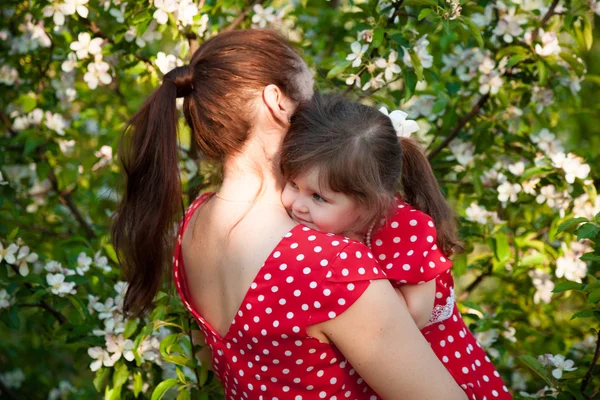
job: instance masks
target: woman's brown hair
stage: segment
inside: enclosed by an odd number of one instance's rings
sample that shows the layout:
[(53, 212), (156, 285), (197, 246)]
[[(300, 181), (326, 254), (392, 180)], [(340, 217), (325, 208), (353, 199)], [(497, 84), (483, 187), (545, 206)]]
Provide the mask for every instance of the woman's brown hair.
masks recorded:
[(318, 168), (321, 183), (333, 191), (347, 194), (356, 200), (366, 211), (354, 229), (364, 232), (375, 222), (390, 215), (394, 210), (395, 195), (400, 188), (403, 200), (432, 217), (437, 229), (438, 246), (447, 256), (462, 248), (457, 233), (456, 218), (454, 212), (444, 198), (430, 165), (420, 145), (414, 140), (407, 138), (398, 138), (390, 118), (374, 108), (350, 101), (339, 95), (328, 94), (322, 95), (316, 94), (312, 100), (302, 103), (293, 115), (290, 128), (283, 142), (280, 166), (286, 180), (292, 180), (313, 168)]
[(178, 163), (178, 154), (176, 97), (184, 97), (183, 113), (190, 128), (192, 136), (205, 156), (219, 162), (241, 151), (252, 127), (252, 102), (265, 86), (273, 84), (279, 87), (285, 95), (298, 102), (306, 99), (311, 89), (306, 87), (310, 82), (308, 68), (287, 41), (275, 32), (266, 30), (251, 30), (222, 33), (204, 42), (194, 54), (188, 66), (175, 68), (164, 76), (161, 86), (154, 91), (128, 123), (120, 147), (119, 154), (127, 180), (124, 194), (114, 219), (111, 236), (129, 286), (124, 301), (124, 313), (139, 316), (149, 309), (164, 277), (170, 275), (174, 237), (173, 226), (183, 209)]

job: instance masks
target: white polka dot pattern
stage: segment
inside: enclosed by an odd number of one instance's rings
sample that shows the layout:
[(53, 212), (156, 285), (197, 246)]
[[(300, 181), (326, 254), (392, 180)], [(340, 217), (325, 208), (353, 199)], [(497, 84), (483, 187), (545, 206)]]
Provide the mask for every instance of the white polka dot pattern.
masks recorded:
[(308, 336), (305, 330), (308, 326), (333, 318), (341, 314), (357, 300), (373, 279), (386, 279), (368, 248), (360, 243), (298, 225), (288, 232), (262, 266), (250, 287), (227, 333), (222, 338), (188, 302), (189, 295), (181, 253), (181, 237), (192, 214), (210, 194), (201, 195), (190, 205), (180, 226), (174, 261), (174, 277), (178, 292), (188, 310), (193, 314), (205, 336), (213, 357), (213, 369), (223, 384), (226, 400), (293, 399), (381, 399), (359, 376), (335, 347)]

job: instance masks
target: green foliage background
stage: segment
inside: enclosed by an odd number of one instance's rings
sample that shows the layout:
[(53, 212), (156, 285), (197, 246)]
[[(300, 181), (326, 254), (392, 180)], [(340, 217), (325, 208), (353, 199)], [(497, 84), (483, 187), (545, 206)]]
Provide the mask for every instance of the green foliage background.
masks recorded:
[[(219, 381), (193, 355), (203, 345), (177, 297), (164, 292), (158, 296), (156, 309), (143, 320), (125, 320), (119, 310), (124, 288), (107, 231), (122, 182), (116, 151), (122, 126), (170, 68), (186, 60), (203, 41), (223, 30), (262, 27), (280, 29), (296, 46), (314, 72), (318, 89), (343, 91), (368, 104), (406, 111), (422, 127), (416, 135), (428, 149), (434, 171), (461, 218), (461, 233), (468, 251), (454, 258), (458, 297), (463, 315), (493, 359), (515, 397), (575, 399), (600, 398), (600, 368), (594, 368), (598, 354), (600, 310), (600, 202), (596, 195), (600, 141), (600, 31), (597, 27), (600, 5), (584, 0), (459, 1), (455, 0), (248, 2), (236, 0), (164, 1), (73, 0), (65, 1), (3, 1), (0, 28), (0, 259), (0, 397), (10, 399), (141, 398), (222, 399)], [(212, 189), (219, 178), (214, 167), (200, 158), (183, 123), (181, 131), (181, 167), (188, 205), (196, 193)], [(380, 65), (387, 64), (393, 51), (400, 70), (387, 79)], [(356, 40), (361, 51), (359, 63), (347, 59)], [(106, 357), (93, 373), (94, 357)], [(85, 33), (94, 44), (85, 47)]]

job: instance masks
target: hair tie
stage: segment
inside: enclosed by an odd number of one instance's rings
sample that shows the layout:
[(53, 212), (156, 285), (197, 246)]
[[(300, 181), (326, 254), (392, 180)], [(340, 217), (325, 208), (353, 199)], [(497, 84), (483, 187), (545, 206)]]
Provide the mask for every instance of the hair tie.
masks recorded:
[(172, 82), (175, 84), (177, 91), (176, 97), (178, 98), (187, 96), (191, 94), (194, 88), (194, 76), (193, 69), (188, 65), (187, 65), (177, 67), (166, 74), (163, 78), (163, 82)]

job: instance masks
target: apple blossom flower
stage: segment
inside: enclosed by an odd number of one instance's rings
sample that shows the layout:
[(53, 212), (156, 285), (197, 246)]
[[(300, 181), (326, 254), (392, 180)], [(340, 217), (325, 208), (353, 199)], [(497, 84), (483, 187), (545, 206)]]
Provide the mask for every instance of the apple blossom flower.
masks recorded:
[(124, 16), (125, 14), (125, 10), (128, 3), (127, 2), (123, 2), (120, 7), (121, 8), (112, 8), (109, 10), (109, 14), (114, 17), (117, 23), (122, 24), (123, 24), (125, 20)]
[(178, 9), (178, 5), (176, 0), (154, 0), (154, 6), (158, 9), (153, 13), (153, 17), (159, 25), (163, 25), (167, 23), (169, 18), (168, 14), (174, 12)]
[(76, 290), (74, 289), (75, 283), (73, 282), (65, 282), (65, 275), (58, 273), (60, 274), (49, 274), (46, 276), (46, 280), (50, 287), (51, 292), (61, 297), (63, 297), (68, 294), (76, 294)]
[(49, 393), (48, 400), (60, 400), (72, 397), (72, 393), (73, 394), (77, 392), (71, 383), (63, 380), (59, 384), (58, 388), (53, 388)]
[(449, 144), (449, 148), (456, 160), (460, 165), (466, 166), (472, 163), (474, 159), (475, 147), (472, 142), (464, 142), (459, 140), (455, 140)]
[(385, 82), (383, 78), (383, 73), (380, 73), (375, 76), (373, 76), (363, 85), (362, 90), (365, 91), (370, 89), (370, 88), (374, 89), (378, 89), (384, 86), (385, 86)]
[(113, 353), (110, 358), (115, 362), (119, 360), (122, 356), (128, 361), (133, 361), (134, 357), (134, 354), (132, 350), (134, 348), (134, 344), (132, 340), (128, 339), (124, 339), (123, 335), (119, 334), (118, 336), (114, 335), (107, 335), (105, 339), (106, 341), (106, 348), (109, 353)]
[(537, 185), (540, 181), (540, 178), (534, 178), (525, 181), (521, 183), (522, 188), (524, 193), (531, 195), (536, 196), (536, 191), (535, 189)]
[(363, 30), (358, 32), (357, 33), (357, 41), (364, 41), (367, 43), (371, 43), (373, 39), (373, 31), (371, 30)]
[(71, 52), (67, 55), (67, 59), (62, 63), (61, 67), (62, 71), (67, 72), (71, 72), (77, 65), (77, 60), (76, 53)]
[(361, 45), (357, 40), (351, 44), (352, 53), (347, 55), (346, 60), (352, 61), (352, 67), (356, 67), (360, 66), (362, 61), (362, 57), (364, 56), (368, 49), (368, 44)]
[(359, 75), (357, 74), (350, 74), (346, 79), (346, 84), (350, 86), (353, 85), (357, 87), (360, 87), (361, 83), (361, 80)]
[(13, 302), (13, 300), (6, 290), (4, 289), (0, 289), (0, 310), (7, 308), (9, 308)]
[(591, 171), (591, 167), (585, 163), (582, 157), (578, 157), (572, 153), (565, 154), (561, 152), (554, 154), (551, 158), (554, 166), (562, 169), (565, 173), (565, 178), (568, 183), (574, 183), (575, 179), (586, 179)]
[(89, 0), (65, 0), (63, 8), (63, 12), (67, 15), (71, 15), (77, 13), (83, 18), (88, 18), (89, 11), (86, 5)]
[(25, 375), (21, 369), (17, 369), (15, 370), (6, 372), (0, 375), (0, 379), (7, 388), (15, 389), (19, 389), (22, 385), (25, 380)]
[(567, 359), (562, 355), (558, 354), (556, 355), (551, 355), (550, 360), (552, 364), (555, 367), (552, 372), (553, 377), (557, 379), (561, 379), (564, 371), (575, 371), (577, 368), (574, 367), (574, 361)]
[(112, 77), (109, 72), (110, 68), (109, 64), (105, 62), (100, 58), (96, 58), (95, 61), (88, 64), (88, 69), (84, 76), (84, 81), (88, 82), (88, 87), (95, 90), (99, 83), (106, 85), (110, 84), (112, 81)]
[(45, 123), (46, 127), (54, 131), (60, 135), (65, 135), (64, 128), (68, 127), (67, 121), (61, 115), (57, 113), (53, 114), (49, 111), (46, 111), (45, 116)]
[(193, 19), (199, 12), (197, 4), (191, 0), (180, 0), (179, 2), (177, 14), (177, 19), (183, 27), (193, 24)]
[(390, 118), (398, 137), (410, 137), (411, 134), (419, 130), (419, 126), (416, 121), (406, 119), (408, 114), (404, 112), (399, 110), (395, 110), (389, 113), (386, 107), (382, 107), (378, 110)]
[(87, 32), (81, 32), (78, 36), (78, 40), (70, 44), (70, 49), (76, 52), (77, 58), (82, 59), (87, 58), (89, 54), (96, 55), (101, 53), (102, 45), (104, 39), (100, 38), (91, 38), (91, 35)]
[(498, 200), (504, 203), (508, 201), (512, 202), (516, 202), (518, 198), (518, 194), (520, 193), (522, 189), (520, 184), (517, 183), (513, 184), (507, 181), (501, 184), (497, 189), (498, 193)]
[(555, 32), (545, 32), (540, 28), (541, 33), (540, 37), (543, 45), (537, 44), (535, 46), (535, 52), (542, 57), (546, 57), (560, 54), (561, 50), (557, 37)]
[(107, 351), (98, 346), (88, 349), (88, 354), (91, 358), (95, 360), (90, 364), (90, 368), (92, 372), (94, 372), (101, 368), (104, 364), (105, 367), (112, 367), (116, 361), (111, 357)]
[(166, 74), (178, 66), (183, 66), (183, 61), (177, 58), (175, 55), (171, 54), (167, 55), (163, 52), (159, 52), (155, 60), (155, 63), (161, 72), (161, 73)]
[(26, 276), (29, 274), (29, 270), (28, 263), (33, 263), (38, 260), (38, 255), (35, 253), (30, 253), (30, 250), (28, 246), (22, 246), (19, 250), (16, 259), (16, 265), (18, 266), (20, 275), (22, 276)]
[(391, 81), (394, 74), (397, 74), (401, 72), (400, 66), (395, 63), (398, 58), (398, 53), (395, 51), (391, 51), (387, 61), (385, 58), (379, 58), (375, 60), (375, 65), (379, 68), (384, 69), (384, 76), (387, 81)]
[(52, 16), (54, 24), (58, 26), (63, 26), (65, 22), (65, 15), (69, 15), (64, 12), (64, 4), (57, 2), (52, 2), (51, 4), (44, 7), (43, 13), (44, 17), (48, 17)]
[[(110, 272), (111, 268), (109, 264), (108, 265), (108, 260), (106, 256), (102, 256), (100, 251), (97, 251), (94, 256), (94, 262), (95, 266), (105, 271), (106, 272)], [(112, 156), (112, 148), (111, 150), (111, 158)], [(108, 146), (103, 146), (104, 149), (104, 147), (108, 147), (111, 148)]]
[(547, 128), (543, 128), (536, 134), (532, 134), (530, 137), (533, 143), (537, 144), (538, 148), (551, 157), (553, 155), (564, 151), (563, 147), (561, 143), (554, 134), (550, 132)]
[(14, 264), (16, 261), (16, 254), (19, 249), (19, 248), (16, 244), (12, 243), (7, 247), (5, 249), (3, 245), (0, 241), (0, 263), (3, 259), (6, 263), (10, 264)]
[(533, 269), (528, 272), (528, 275), (531, 277), (533, 286), (535, 287), (536, 291), (534, 295), (534, 303), (537, 304), (541, 301), (545, 303), (550, 303), (551, 299), (553, 293), (552, 292), (555, 286), (554, 282), (552, 282), (550, 275), (538, 269)]
[[(433, 61), (433, 56), (429, 52), (427, 48), (429, 42), (427, 39), (427, 34), (426, 34), (419, 38), (413, 47), (416, 54), (420, 61), (422, 67), (426, 69), (432, 67)], [(403, 61), (406, 65), (412, 68), (413, 67), (411, 58), (408, 49), (404, 48), (404, 52)]]
[(14, 85), (15, 81), (16, 83), (19, 78), (19, 75), (17, 69), (13, 68), (8, 65), (3, 65), (0, 69), (0, 84), (4, 84), (10, 86)]
[(265, 8), (260, 4), (255, 4), (253, 8), (254, 13), (255, 13), (252, 17), (253, 28), (264, 28), (268, 25), (272, 23), (276, 20), (276, 12), (272, 6)]
[(497, 71), (493, 71), (492, 73), (485, 75), (481, 75), (479, 79), (479, 85), (480, 83), (479, 92), (482, 94), (489, 94), (493, 95), (498, 93), (499, 89), (503, 86), (503, 81), (501, 77)]
[(497, 6), (500, 18), (493, 32), (497, 36), (501, 37), (507, 43), (512, 43), (514, 37), (519, 37), (523, 32), (521, 25), (527, 24), (527, 18), (525, 15), (516, 13), (516, 7), (512, 6), (507, 8), (505, 4), (500, 1)]
[(89, 269), (92, 262), (92, 258), (87, 256), (86, 252), (82, 252), (78, 255), (76, 271), (79, 275), (83, 276)]

